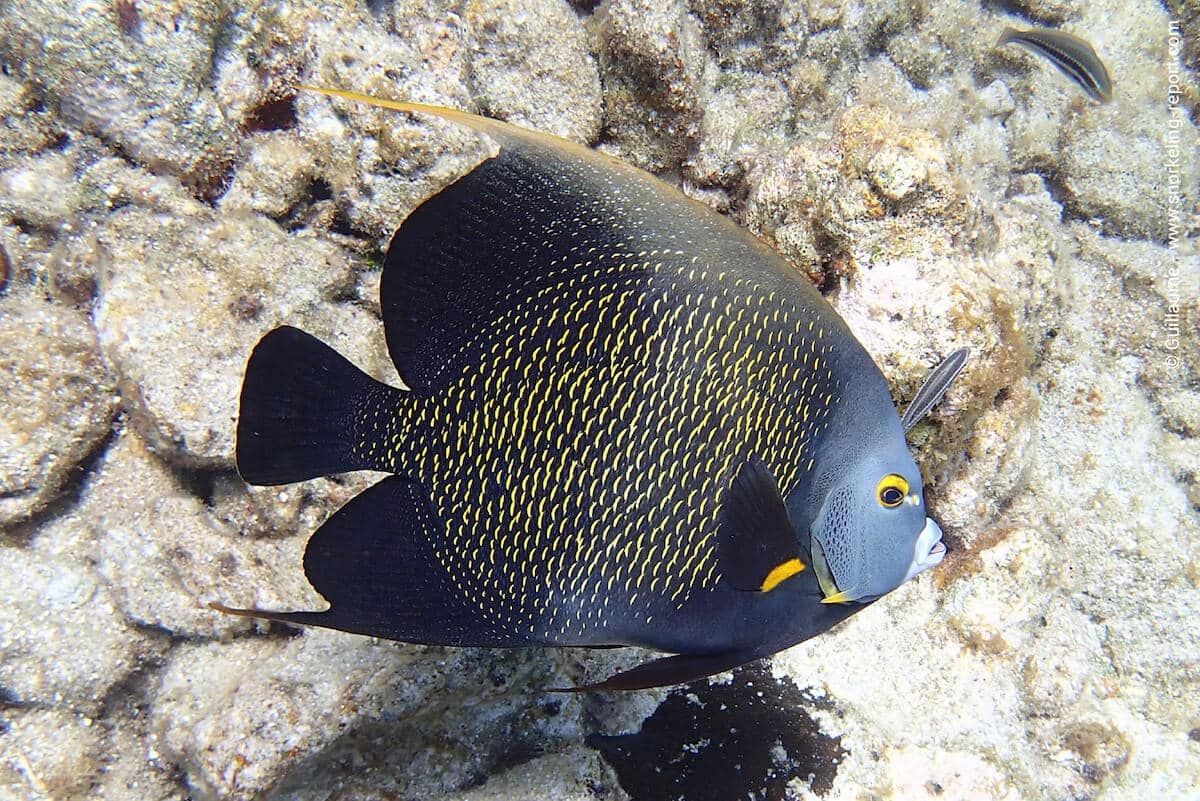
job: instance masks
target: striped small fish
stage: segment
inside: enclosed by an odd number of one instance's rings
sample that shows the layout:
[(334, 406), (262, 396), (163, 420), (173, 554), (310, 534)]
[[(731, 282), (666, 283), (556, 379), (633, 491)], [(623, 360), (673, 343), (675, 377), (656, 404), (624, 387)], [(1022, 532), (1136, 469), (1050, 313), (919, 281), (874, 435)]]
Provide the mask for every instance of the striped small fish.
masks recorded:
[(262, 338), (247, 364), (237, 431), (237, 467), (250, 484), (280, 484), (353, 469), (393, 473), (348, 503), (312, 536), (304, 557), (305, 574), (331, 607), (319, 612), (228, 611), (418, 643), (464, 646), (637, 645), (673, 653), (585, 689), (630, 689), (690, 681), (778, 651), (827, 629), (942, 558), (941, 532), (924, 511), (922, 486), (885, 381), (870, 357), (818, 292), (754, 237), (645, 172), (579, 145), (459, 111), (324, 92), (457, 121), (491, 136), (500, 152), (417, 208), (394, 234), (383, 268), (381, 302), (387, 345), (408, 392), (377, 383), (314, 337), (290, 327), (279, 328)]
[(1081, 87), (1088, 96), (1099, 102), (1109, 102), (1112, 98), (1112, 83), (1107, 69), (1091, 45), (1080, 37), (1059, 30), (1040, 28), (1021, 31), (1007, 26), (996, 43), (996, 48), (1011, 43), (1021, 45), (1043, 56)]

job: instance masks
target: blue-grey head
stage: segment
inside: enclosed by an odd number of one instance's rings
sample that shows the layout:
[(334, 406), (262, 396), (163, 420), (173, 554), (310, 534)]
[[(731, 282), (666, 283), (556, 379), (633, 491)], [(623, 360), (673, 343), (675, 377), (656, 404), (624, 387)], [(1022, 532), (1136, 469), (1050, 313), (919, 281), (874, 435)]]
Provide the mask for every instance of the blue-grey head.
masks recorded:
[(832, 468), (824, 483), (829, 489), (810, 528), (814, 568), (827, 602), (872, 601), (940, 562), (946, 551), (938, 524), (926, 515), (921, 476), (906, 446), (903, 434), (898, 425), (887, 425), (887, 435), (871, 439), (869, 444), (854, 450)]

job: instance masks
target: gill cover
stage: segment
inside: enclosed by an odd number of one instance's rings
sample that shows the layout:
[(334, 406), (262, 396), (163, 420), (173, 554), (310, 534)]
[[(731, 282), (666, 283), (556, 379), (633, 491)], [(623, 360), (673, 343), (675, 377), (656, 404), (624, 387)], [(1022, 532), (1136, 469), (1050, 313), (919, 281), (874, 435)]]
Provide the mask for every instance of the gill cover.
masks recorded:
[(917, 574), (939, 563), (944, 553), (940, 530), (936, 523), (925, 515), (920, 474), (900, 439), (878, 453), (851, 463), (833, 484), (811, 528), (814, 567), (827, 603), (870, 600), (886, 594)]
[(826, 495), (810, 530), (813, 568), (827, 604), (870, 600), (886, 593), (940, 562), (946, 553), (941, 530), (933, 519), (925, 516), (921, 477), (905, 446), (904, 435), (939, 402), (966, 365), (971, 351), (962, 347), (947, 355), (929, 374), (909, 404), (897, 430), (890, 418), (890, 404), (885, 400), (876, 401), (880, 406), (887, 405), (889, 411), (880, 416), (871, 415), (879, 426), (868, 434), (869, 425), (847, 433), (864, 445), (865, 453), (834, 466), (831, 489)]

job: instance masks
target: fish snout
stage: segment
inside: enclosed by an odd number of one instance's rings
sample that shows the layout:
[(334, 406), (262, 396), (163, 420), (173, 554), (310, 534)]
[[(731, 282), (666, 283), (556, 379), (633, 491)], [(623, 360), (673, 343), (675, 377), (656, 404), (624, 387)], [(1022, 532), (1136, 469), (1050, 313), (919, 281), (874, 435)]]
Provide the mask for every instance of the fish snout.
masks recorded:
[(903, 583), (940, 563), (944, 557), (947, 549), (942, 539), (943, 533), (936, 521), (927, 517), (925, 524), (918, 537), (914, 546), (913, 558), (905, 577)]

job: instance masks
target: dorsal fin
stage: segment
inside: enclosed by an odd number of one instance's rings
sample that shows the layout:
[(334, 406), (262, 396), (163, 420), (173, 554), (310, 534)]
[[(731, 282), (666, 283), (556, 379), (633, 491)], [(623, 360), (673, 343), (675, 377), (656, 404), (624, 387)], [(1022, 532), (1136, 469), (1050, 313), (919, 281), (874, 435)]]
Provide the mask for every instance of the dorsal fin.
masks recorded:
[(568, 140), (533, 130), (519, 127), (506, 122), (443, 106), (413, 102), (390, 100), (352, 91), (298, 84), (299, 89), (391, 110), (436, 116), (464, 126), (490, 137), (501, 147), (521, 144), (553, 148), (570, 153), (573, 157), (605, 163), (609, 167), (637, 175), (646, 174), (614, 157)]
[[(432, 114), (462, 124), (491, 137), (499, 146), (499, 153), (423, 203), (403, 221), (390, 243), (381, 282), (381, 303), (389, 351), (404, 382), (419, 394), (435, 394), (466, 368), (511, 361), (511, 347), (488, 339), (499, 321), (513, 322), (520, 313), (527, 319), (548, 319), (553, 312), (565, 313), (566, 300), (554, 297), (569, 282), (575, 299), (588, 292), (600, 297), (610, 287), (647, 289), (640, 265), (703, 254), (717, 263), (754, 263), (773, 270), (778, 262), (762, 244), (728, 220), (656, 178), (613, 157), (566, 140), (443, 107), (376, 99), (350, 92), (317, 89), (326, 94), (402, 111)], [(783, 274), (766, 276), (767, 280), (789, 281)]]
[[(389, 350), (404, 381), (417, 391), (438, 392), (467, 365), (489, 364), (495, 369), (497, 360), (514, 358), (511, 345), (495, 355), (483, 351), (495, 346), (488, 332), (492, 323), (529, 311), (531, 302), (543, 308), (537, 317), (546, 322), (551, 312), (566, 303), (555, 286), (583, 273), (583, 251), (594, 248), (599, 255), (593, 261), (617, 271), (623, 262), (612, 255), (629, 251), (619, 227), (610, 223), (611, 211), (589, 206), (548, 151), (530, 150), (519, 144), (506, 144), (499, 153), (422, 204), (405, 220), (394, 235), (386, 257), (381, 284), (381, 304)], [(542, 289), (551, 293), (537, 304), (534, 299)], [(600, 221), (589, 224), (575, 222), (584, 216)]]

